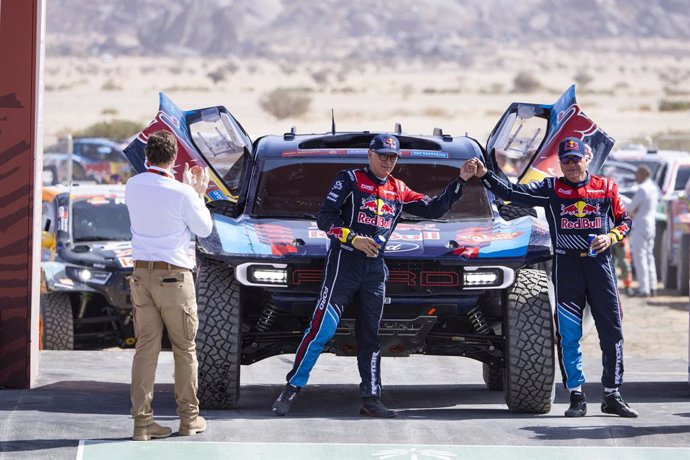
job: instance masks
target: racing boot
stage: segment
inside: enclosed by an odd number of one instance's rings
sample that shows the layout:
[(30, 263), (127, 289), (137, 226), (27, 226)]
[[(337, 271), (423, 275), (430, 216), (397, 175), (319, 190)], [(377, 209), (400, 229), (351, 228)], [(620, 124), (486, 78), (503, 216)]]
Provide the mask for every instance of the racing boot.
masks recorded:
[(602, 412), (608, 414), (613, 414), (625, 417), (635, 418), (639, 416), (638, 412), (630, 407), (622, 398), (619, 392), (618, 391), (607, 394), (605, 394), (602, 402), (601, 409)]
[(383, 418), (393, 418), (397, 416), (394, 410), (389, 409), (381, 402), (380, 398), (376, 397), (367, 397), (362, 399), (362, 405), (360, 409), (360, 415)]
[(207, 428), (207, 424), (205, 420), (202, 416), (197, 416), (191, 419), (181, 419), (178, 432), (179, 436), (191, 436), (203, 432)]
[(587, 411), (586, 396), (583, 392), (579, 391), (571, 391), (570, 396), (570, 406), (565, 412), (565, 417), (582, 417), (586, 415)]
[(135, 426), (133, 435), (132, 439), (135, 441), (147, 441), (154, 438), (165, 438), (171, 435), (172, 431), (169, 427), (162, 426), (154, 422), (150, 424), (145, 426)]
[(286, 384), (285, 389), (281, 393), (274, 403), (272, 407), (272, 412), (277, 416), (282, 416), (286, 415), (289, 411), (294, 400), (300, 392), (301, 388), (294, 386), (290, 384)]

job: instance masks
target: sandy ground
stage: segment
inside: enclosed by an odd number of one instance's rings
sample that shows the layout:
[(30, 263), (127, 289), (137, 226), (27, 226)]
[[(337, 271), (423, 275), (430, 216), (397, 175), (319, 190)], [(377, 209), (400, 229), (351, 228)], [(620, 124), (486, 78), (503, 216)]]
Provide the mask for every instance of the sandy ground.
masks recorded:
[[(662, 289), (656, 298), (643, 299), (621, 296), (624, 314), (623, 323), (626, 356), (633, 356), (638, 358), (688, 359), (689, 312), (689, 297), (672, 296), (666, 291)], [(601, 356), (596, 331), (592, 328), (583, 341), (583, 352), (585, 359), (600, 360)]]
[[(164, 90), (183, 109), (220, 105), (228, 107), (253, 138), (266, 134), (282, 133), (295, 124), (299, 132), (325, 132), (330, 130), (330, 109), (334, 109), (338, 130), (393, 130), (395, 122), (401, 122), (404, 133), (430, 133), (436, 126), (453, 135), (468, 134), (483, 142), (510, 102), (552, 103), (575, 79), (579, 71), (587, 73), (592, 81), (578, 87), (578, 100), (584, 111), (610, 134), (619, 140), (671, 131), (690, 131), (689, 111), (658, 112), (659, 101), (670, 98), (664, 90), (670, 88), (682, 93), (674, 99), (690, 100), (690, 62), (685, 51), (673, 44), (663, 43), (627, 54), (605, 48), (586, 51), (577, 56), (565, 56), (555, 47), (496, 51), (475, 58), (471, 63), (437, 62), (400, 62), (353, 65), (342, 63), (291, 63), (191, 58), (58, 58), (47, 56), (45, 62), (44, 136), (47, 144), (53, 142), (57, 136), (83, 128), (96, 122), (116, 118), (148, 123), (157, 111), (157, 93)], [(259, 102), (269, 91), (278, 88), (301, 88), (311, 101), (309, 110), (302, 115), (279, 120), (262, 109)], [(519, 71), (532, 75), (542, 86), (533, 93), (513, 92), (513, 80)], [(208, 75), (220, 68), (225, 78), (215, 83)], [(237, 68), (228, 70), (229, 63)]]

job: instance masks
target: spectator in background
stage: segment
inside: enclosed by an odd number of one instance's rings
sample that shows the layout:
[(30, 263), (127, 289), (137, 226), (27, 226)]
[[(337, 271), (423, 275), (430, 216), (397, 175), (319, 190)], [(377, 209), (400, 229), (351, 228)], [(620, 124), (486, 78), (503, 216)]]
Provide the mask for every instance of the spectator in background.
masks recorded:
[(630, 236), (630, 241), (633, 264), (638, 285), (637, 296), (644, 297), (654, 296), (656, 292), (656, 284), (657, 278), (654, 254), (654, 246), (656, 223), (655, 218), (660, 196), (660, 192), (657, 185), (651, 179), (651, 172), (648, 167), (640, 165), (635, 174), (635, 178), (639, 185), (638, 189), (628, 207), (629, 212), (633, 215), (633, 224)]

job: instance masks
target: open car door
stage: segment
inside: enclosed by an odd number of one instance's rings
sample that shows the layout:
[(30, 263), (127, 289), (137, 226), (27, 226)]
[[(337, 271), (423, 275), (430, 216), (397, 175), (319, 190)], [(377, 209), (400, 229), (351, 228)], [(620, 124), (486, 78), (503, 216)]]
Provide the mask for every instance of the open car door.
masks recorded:
[(206, 194), (207, 202), (228, 203), (237, 204), (243, 183), (242, 176), (251, 157), (252, 143), (248, 135), (239, 123), (226, 108), (221, 106), (185, 111), (180, 110), (163, 92), (159, 95), (159, 111), (154, 119), (123, 151), (138, 173), (146, 171), (145, 148), (150, 133), (163, 130), (173, 133), (178, 141), (178, 154), (174, 170), (176, 179), (181, 181), (185, 164), (189, 163), (190, 167), (196, 165), (209, 168), (210, 180)]
[(558, 145), (566, 137), (577, 137), (592, 148), (593, 157), (588, 169), (592, 173), (597, 173), (603, 164), (614, 144), (614, 140), (603, 131), (581, 111), (576, 102), (574, 85), (571, 85), (553, 105), (522, 103), (513, 103), (504, 114), (489, 136), (486, 147), (489, 157), (487, 163), (494, 172), (520, 183), (526, 183), (549, 176), (560, 176), (561, 172), (558, 160)]

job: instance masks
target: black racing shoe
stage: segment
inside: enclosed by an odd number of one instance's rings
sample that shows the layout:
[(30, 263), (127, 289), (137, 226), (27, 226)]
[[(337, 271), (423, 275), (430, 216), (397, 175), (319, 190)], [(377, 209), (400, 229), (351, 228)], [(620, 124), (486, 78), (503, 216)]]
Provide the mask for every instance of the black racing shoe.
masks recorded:
[(376, 397), (368, 397), (362, 399), (362, 405), (360, 409), (360, 415), (363, 415), (371, 417), (386, 418), (392, 418), (396, 417), (396, 412), (388, 408), (381, 402), (380, 398)]
[(587, 411), (586, 397), (584, 393), (579, 391), (571, 391), (570, 396), (570, 406), (565, 412), (565, 417), (582, 417), (586, 415)]
[(282, 416), (286, 415), (289, 411), (293, 402), (299, 393), (301, 388), (294, 386), (290, 384), (286, 384), (286, 386), (274, 403), (272, 407), (272, 412), (277, 416)]
[(638, 412), (630, 407), (622, 398), (619, 392), (615, 392), (613, 393), (605, 394), (602, 402), (601, 409), (602, 413), (617, 415), (623, 417), (635, 418), (639, 416)]

